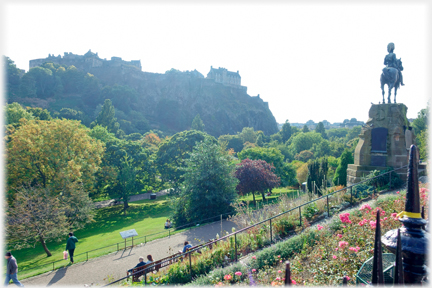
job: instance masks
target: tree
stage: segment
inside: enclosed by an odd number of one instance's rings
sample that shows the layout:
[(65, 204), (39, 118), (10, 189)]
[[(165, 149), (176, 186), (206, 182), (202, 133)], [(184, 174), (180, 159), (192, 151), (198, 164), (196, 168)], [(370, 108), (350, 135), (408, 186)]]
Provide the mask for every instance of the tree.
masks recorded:
[(227, 149), (232, 149), (236, 152), (238, 153), (238, 152), (242, 151), (243, 147), (243, 141), (239, 135), (221, 135), (220, 137), (219, 135), (218, 141), (221, 145), (224, 142), (228, 143), (227, 144)]
[(298, 168), (297, 169), (296, 174), (296, 178), (298, 182), (299, 185), (302, 185), (302, 183), (306, 182), (308, 174), (308, 163), (304, 163)]
[(418, 117), (413, 121), (412, 126), (413, 126), (415, 135), (420, 135), (421, 132), (427, 129), (428, 123), (428, 117), (429, 107), (425, 108), (418, 112)]
[(236, 189), (243, 195), (248, 193), (252, 193), (253, 197), (254, 205), (256, 205), (255, 193), (261, 193), (263, 200), (265, 200), (265, 196), (264, 192), (269, 189), (272, 189), (279, 186), (280, 180), (272, 170), (274, 170), (274, 166), (262, 160), (258, 160), (244, 159), (238, 166), (235, 175), (239, 182)]
[(333, 180), (334, 185), (342, 185), (346, 186), (347, 182), (347, 172), (348, 164), (353, 164), (354, 160), (351, 152), (350, 152), (346, 149), (342, 154), (339, 160), (339, 164), (336, 170)]
[(284, 187), (294, 185), (296, 184), (296, 174), (295, 169), (291, 167), (288, 163), (284, 162), (284, 157), (278, 149), (274, 148), (266, 148), (256, 147), (241, 151), (237, 156), (241, 160), (249, 159), (254, 160), (263, 160), (268, 163), (273, 165), (275, 168), (275, 173), (279, 178), (280, 176), (281, 184)]
[(201, 119), (199, 114), (197, 114), (193, 120), (192, 122), (191, 129), (194, 130), (200, 131), (204, 132), (204, 128), (205, 126), (202, 120)]
[(174, 215), (173, 219), (177, 226), (186, 222), (194, 221), (206, 218), (210, 216), (233, 212), (233, 207), (231, 206), (235, 201), (237, 197), (236, 188), (238, 181), (234, 176), (235, 167), (230, 158), (231, 158), (215, 141), (207, 137), (201, 142), (197, 143), (189, 157), (185, 162), (183, 186), (179, 196), (173, 203)]
[(320, 133), (323, 139), (327, 139), (327, 136), (325, 128), (323, 123), (321, 122), (319, 122), (316, 127), (315, 130), (315, 132)]
[(305, 133), (310, 132), (310, 131), (307, 125), (305, 124), (302, 129), (302, 132)]
[(280, 135), (281, 133), (283, 143), (285, 143), (291, 136), (292, 135), (291, 126), (288, 120), (287, 119), (283, 125), (282, 124), (282, 129), (280, 131)]
[(31, 183), (32, 186), (39, 185), (44, 188), (50, 187), (53, 193), (58, 193), (71, 183), (83, 183), (83, 188), (87, 192), (93, 189), (94, 175), (99, 168), (104, 148), (102, 142), (92, 139), (88, 134), (88, 129), (76, 121), (55, 119), (51, 121), (40, 121), (38, 120), (26, 121), (14, 132), (10, 136), (10, 141), (7, 146), (8, 190), (16, 189), (27, 183)]
[(302, 151), (298, 154), (295, 157), (295, 159), (299, 161), (306, 162), (314, 157), (314, 155), (311, 151), (307, 150), (303, 150), (305, 151)]
[(358, 137), (361, 131), (361, 126), (356, 126), (349, 130), (345, 138), (346, 143), (347, 142), (353, 139)]
[(6, 216), (6, 232), (8, 241), (15, 249), (19, 249), (34, 246), (39, 242), (42, 246), (48, 257), (52, 255), (46, 245), (46, 241), (50, 241), (55, 240), (60, 241), (70, 231), (81, 228), (86, 224), (93, 221), (92, 202), (88, 197), (87, 193), (82, 190), (80, 185), (75, 185), (73, 191), (67, 189), (63, 189), (60, 194), (55, 193), (49, 188), (45, 188), (38, 186), (33, 186), (26, 185), (17, 189), (12, 204), (8, 206)]
[(421, 131), (420, 135), (417, 138), (418, 143), (419, 141), (419, 149), (420, 159), (425, 160), (429, 159), (428, 158), (428, 150), (429, 152), (428, 145), (428, 129), (424, 129), (426, 130)]
[(153, 159), (149, 156), (150, 152), (143, 147), (138, 141), (131, 141), (115, 139), (106, 143), (106, 152), (103, 158), (100, 171), (97, 174), (96, 186), (99, 193), (106, 193), (113, 199), (122, 200), (124, 204), (124, 212), (128, 207), (128, 202), (129, 196), (141, 193), (144, 191), (151, 191), (160, 187), (160, 181), (156, 176), (157, 172)]
[(90, 129), (88, 133), (90, 137), (94, 138), (101, 141), (106, 144), (108, 142), (116, 140), (116, 138), (114, 134), (109, 132), (108, 131), (106, 128), (99, 125), (97, 125)]
[(310, 150), (313, 146), (314, 144), (318, 144), (322, 142), (323, 140), (321, 134), (314, 132), (309, 132), (305, 133), (299, 133), (290, 138), (289, 142), (292, 142), (289, 144), (289, 148), (292, 154), (295, 155), (305, 150)]
[(52, 120), (51, 114), (50, 113), (47, 109), (43, 109), (38, 107), (28, 107), (26, 108), (27, 112), (31, 113), (35, 118), (36, 119), (40, 120), (44, 120), (48, 121)]
[(262, 147), (264, 145), (263, 136), (262, 134), (259, 134), (255, 143), (257, 146)]
[(105, 99), (102, 109), (98, 115), (95, 121), (91, 123), (91, 127), (98, 125), (102, 126), (107, 128), (109, 132), (113, 133), (116, 135), (119, 131), (118, 132), (120, 125), (117, 121), (117, 118), (115, 118), (115, 110), (110, 99)]
[(130, 195), (135, 191), (136, 191), (138, 170), (136, 166), (134, 166), (133, 160), (126, 154), (121, 160), (121, 164), (119, 168), (119, 171), (117, 179), (118, 183), (117, 185), (117, 189), (113, 189), (115, 197), (115, 199), (123, 201), (124, 210), (124, 214), (126, 217), (126, 210), (129, 206), (128, 203), (130, 199)]
[(17, 124), (19, 123), (20, 119), (23, 119), (30, 120), (34, 119), (34, 116), (23, 108), (19, 103), (15, 102), (11, 104), (7, 104), (5, 107), (6, 121), (6, 125)]
[(257, 135), (256, 134), (253, 127), (244, 127), (241, 133), (239, 133), (240, 138), (243, 140), (243, 143), (247, 142), (254, 143), (256, 142)]
[[(319, 195), (317, 196), (322, 196), (322, 192), (319, 190), (327, 186), (324, 182), (326, 176), (328, 172), (328, 166), (327, 159), (322, 157), (321, 161), (317, 160), (308, 162), (308, 170), (307, 185), (308, 189), (310, 192), (315, 191)], [(319, 188), (316, 190), (313, 188), (315, 187)]]
[(189, 158), (189, 154), (195, 145), (207, 138), (211, 138), (216, 144), (216, 139), (213, 137), (203, 132), (194, 130), (178, 132), (168, 140), (164, 140), (160, 145), (156, 157), (156, 164), (161, 175), (163, 181), (171, 184), (177, 189), (182, 181), (181, 177), (185, 173), (182, 169), (186, 165), (184, 161)]
[(3, 56), (3, 71), (6, 71), (6, 90), (9, 97), (18, 95), (19, 94), (21, 79), (20, 77), (21, 73), (20, 69), (18, 69), (14, 63), (9, 57)]
[(318, 143), (314, 143), (311, 150), (313, 151), (315, 157), (318, 158), (332, 155), (332, 151), (330, 141), (326, 140), (324, 140)]

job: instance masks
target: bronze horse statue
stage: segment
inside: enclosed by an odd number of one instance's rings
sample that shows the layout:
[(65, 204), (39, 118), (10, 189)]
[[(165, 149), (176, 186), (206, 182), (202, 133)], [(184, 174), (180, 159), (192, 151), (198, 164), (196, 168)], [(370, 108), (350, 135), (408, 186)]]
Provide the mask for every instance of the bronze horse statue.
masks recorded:
[(391, 67), (387, 67), (383, 68), (382, 73), (380, 79), (383, 98), (383, 105), (385, 102), (384, 93), (384, 85), (387, 84), (388, 88), (388, 103), (391, 103), (391, 97), (390, 99), (392, 87), (393, 89), (394, 87), (394, 103), (396, 103), (396, 100), (397, 90), (400, 86), (401, 82), (401, 80), (399, 76), (399, 71), (403, 71), (402, 63), (401, 59), (397, 59), (396, 64), (397, 68)]

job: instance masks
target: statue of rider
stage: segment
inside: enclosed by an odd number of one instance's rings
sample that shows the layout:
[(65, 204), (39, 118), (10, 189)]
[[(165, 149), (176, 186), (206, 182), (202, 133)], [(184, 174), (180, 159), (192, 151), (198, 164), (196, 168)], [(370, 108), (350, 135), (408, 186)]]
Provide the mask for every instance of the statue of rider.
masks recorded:
[(404, 86), (403, 79), (401, 72), (402, 69), (399, 66), (397, 62), (396, 54), (394, 53), (393, 52), (395, 48), (395, 47), (394, 43), (389, 43), (387, 47), (387, 51), (390, 53), (385, 56), (384, 65), (386, 65), (386, 68), (392, 67), (397, 69), (398, 70), (398, 74), (400, 81), (401, 85)]

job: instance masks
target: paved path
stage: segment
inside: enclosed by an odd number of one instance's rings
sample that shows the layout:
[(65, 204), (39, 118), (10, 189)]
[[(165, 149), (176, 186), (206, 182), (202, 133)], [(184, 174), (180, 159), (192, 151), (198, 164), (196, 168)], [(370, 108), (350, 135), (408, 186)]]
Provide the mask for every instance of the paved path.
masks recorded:
[[(124, 202), (120, 201), (116, 203), (114, 199), (109, 199), (111, 200), (106, 200), (93, 203), (95, 204), (95, 208), (102, 208), (110, 206), (122, 204)], [(131, 202), (143, 200), (148, 199), (150, 199), (150, 194), (153, 194), (149, 192), (150, 193), (143, 193), (138, 195), (134, 195), (130, 197), (129, 203)], [(167, 190), (163, 190), (153, 193), (158, 197), (165, 195), (169, 193), (169, 189), (165, 189)]]
[[(146, 257), (149, 253), (156, 260), (166, 257), (174, 253), (183, 248), (184, 241), (188, 241), (193, 245), (199, 244), (198, 239), (202, 239), (201, 243), (208, 240), (216, 237), (216, 233), (220, 234), (221, 228), (220, 222), (209, 224), (176, 234), (173, 236), (159, 239), (149, 242), (142, 246), (113, 253), (83, 262), (20, 281), (27, 286), (61, 286), (70, 285), (83, 287), (86, 283), (88, 285), (92, 284), (101, 286), (108, 283), (106, 279), (109, 274), (115, 280), (126, 276), (126, 271), (136, 265), (139, 261), (139, 256)], [(222, 230), (231, 232), (232, 227), (238, 227), (235, 223), (225, 220), (222, 223)], [(76, 253), (80, 253), (80, 247), (78, 242)]]

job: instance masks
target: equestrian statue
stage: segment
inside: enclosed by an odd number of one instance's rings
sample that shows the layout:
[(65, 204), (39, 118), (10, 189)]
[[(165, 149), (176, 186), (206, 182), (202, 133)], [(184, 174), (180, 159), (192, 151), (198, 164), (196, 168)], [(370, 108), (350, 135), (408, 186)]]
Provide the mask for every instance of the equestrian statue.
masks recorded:
[(389, 43), (387, 46), (387, 51), (390, 53), (385, 56), (384, 62), (385, 68), (383, 68), (382, 73), (380, 79), (383, 99), (383, 103), (385, 103), (384, 93), (384, 85), (387, 84), (388, 88), (388, 103), (391, 103), (390, 97), (392, 88), (394, 88), (394, 103), (396, 103), (397, 90), (400, 86), (400, 85), (404, 86), (401, 70), (402, 72), (403, 70), (401, 58), (397, 60), (395, 52), (393, 54), (395, 47), (394, 43)]

